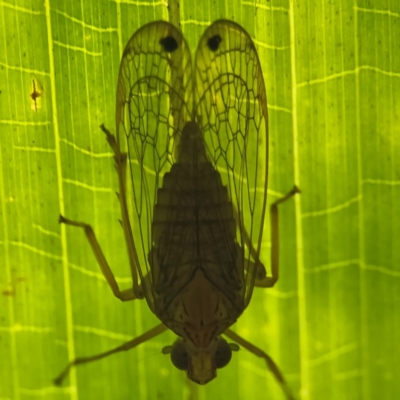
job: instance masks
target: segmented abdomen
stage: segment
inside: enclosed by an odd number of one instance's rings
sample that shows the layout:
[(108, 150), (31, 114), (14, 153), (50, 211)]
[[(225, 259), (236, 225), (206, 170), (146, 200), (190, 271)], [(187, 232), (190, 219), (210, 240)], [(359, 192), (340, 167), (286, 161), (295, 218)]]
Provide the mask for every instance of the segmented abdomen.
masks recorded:
[(235, 241), (236, 225), (231, 204), (226, 187), (222, 185), (221, 177), (219, 173), (205, 157), (204, 145), (196, 130), (189, 130), (184, 128), (179, 149), (178, 162), (173, 165), (170, 171), (164, 175), (162, 188), (158, 190), (152, 225), (152, 233), (153, 247), (149, 257), (156, 292), (161, 295), (165, 294), (167, 303), (189, 282), (199, 268), (203, 271), (206, 278), (216, 285), (223, 283), (229, 284), (233, 280), (237, 280), (236, 267), (236, 246)]

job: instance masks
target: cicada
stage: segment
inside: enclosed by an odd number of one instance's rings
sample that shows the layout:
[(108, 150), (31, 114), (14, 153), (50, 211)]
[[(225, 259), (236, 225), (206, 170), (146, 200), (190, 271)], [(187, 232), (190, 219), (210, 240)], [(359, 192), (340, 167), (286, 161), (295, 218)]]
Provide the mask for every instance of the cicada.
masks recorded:
[(173, 365), (186, 372), (189, 379), (202, 385), (215, 378), (217, 369), (225, 366), (238, 346), (223, 339), (222, 334), (263, 358), (290, 398), (290, 393), (278, 368), (266, 353), (241, 338), (229, 329), (249, 304), (254, 286), (272, 287), (278, 279), (278, 204), (298, 192), (295, 188), (271, 206), (272, 247), (271, 256), (271, 276), (267, 276), (265, 267), (260, 260), (260, 255), (267, 201), (268, 159), (268, 121), (266, 91), (261, 67), (254, 43), (243, 28), (231, 21), (219, 20), (207, 28), (199, 41), (193, 62), (187, 42), (180, 31), (168, 22), (158, 21), (143, 26), (131, 37), (124, 50), (119, 72), (117, 91), (115, 136), (102, 126), (112, 150), (119, 181), (119, 201), (122, 215), (121, 222), (127, 247), (133, 287), (121, 291), (90, 225), (60, 217), (60, 222), (83, 228), (103, 273), (115, 296), (124, 301), (145, 298), (150, 308), (162, 323), (143, 335), (105, 353), (72, 361), (57, 379), (59, 384), (71, 366), (99, 359), (111, 354), (132, 348), (170, 328), (178, 337), (177, 341), (162, 351), (170, 354)]

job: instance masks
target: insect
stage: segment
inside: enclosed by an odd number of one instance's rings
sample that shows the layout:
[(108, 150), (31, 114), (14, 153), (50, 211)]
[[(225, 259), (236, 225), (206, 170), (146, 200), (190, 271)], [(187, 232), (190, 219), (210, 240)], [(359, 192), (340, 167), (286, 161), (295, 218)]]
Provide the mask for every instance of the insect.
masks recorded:
[(278, 279), (278, 205), (299, 191), (296, 187), (271, 206), (272, 247), (271, 256), (272, 275), (268, 276), (259, 258), (266, 211), (268, 167), (268, 122), (266, 93), (261, 67), (255, 47), (248, 33), (235, 22), (220, 19), (209, 26), (199, 41), (193, 64), (187, 43), (180, 31), (168, 22), (160, 21), (145, 25), (132, 36), (124, 50), (119, 72), (116, 111), (116, 136), (102, 128), (113, 151), (119, 182), (118, 196), (122, 214), (121, 223), (125, 238), (132, 279), (132, 287), (121, 291), (90, 225), (60, 217), (61, 223), (83, 228), (105, 278), (116, 297), (124, 301), (145, 298), (150, 308), (162, 323), (143, 335), (105, 353), (72, 361), (56, 380), (59, 385), (72, 366), (93, 361), (134, 347), (170, 328), (178, 337), (177, 341), (162, 351), (171, 355), (172, 363), (179, 369), (186, 371), (189, 379), (202, 385), (215, 378), (217, 369), (227, 365), (238, 345), (222, 339), (224, 335), (265, 360), (289, 399), (293, 398), (278, 368), (268, 355), (229, 329), (249, 304), (254, 286), (272, 287)]

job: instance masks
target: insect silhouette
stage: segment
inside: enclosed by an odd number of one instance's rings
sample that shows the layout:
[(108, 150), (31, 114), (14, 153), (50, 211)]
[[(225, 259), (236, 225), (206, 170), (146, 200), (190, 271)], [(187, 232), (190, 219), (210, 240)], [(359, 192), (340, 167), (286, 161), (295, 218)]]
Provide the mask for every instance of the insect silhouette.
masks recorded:
[[(159, 21), (145, 25), (132, 36), (125, 48), (120, 66), (117, 91), (115, 136), (101, 126), (113, 151), (119, 183), (118, 197), (122, 213), (121, 223), (125, 238), (133, 286), (125, 291), (120, 289), (90, 225), (60, 217), (61, 223), (83, 228), (105, 278), (116, 297), (123, 301), (145, 298), (150, 309), (161, 321), (160, 325), (140, 336), (108, 352), (71, 361), (55, 382), (60, 385), (72, 366), (100, 359), (115, 353), (128, 350), (170, 328), (178, 337), (175, 343), (163, 349), (163, 353), (169, 353), (174, 366), (186, 372), (189, 379), (202, 385), (215, 378), (217, 369), (228, 364), (238, 344), (264, 359), (289, 399), (293, 398), (280, 370), (267, 354), (229, 329), (249, 304), (254, 286), (272, 287), (278, 279), (279, 252), (278, 233), (278, 205), (299, 191), (296, 187), (270, 207), (272, 248), (271, 253), (271, 276), (267, 276), (260, 254), (267, 200), (268, 160), (268, 122), (266, 93), (261, 67), (253, 41), (243, 28), (231, 21), (218, 20), (206, 29), (198, 44), (193, 63), (188, 45), (181, 32), (170, 23)], [(221, 334), (236, 342), (228, 344)]]

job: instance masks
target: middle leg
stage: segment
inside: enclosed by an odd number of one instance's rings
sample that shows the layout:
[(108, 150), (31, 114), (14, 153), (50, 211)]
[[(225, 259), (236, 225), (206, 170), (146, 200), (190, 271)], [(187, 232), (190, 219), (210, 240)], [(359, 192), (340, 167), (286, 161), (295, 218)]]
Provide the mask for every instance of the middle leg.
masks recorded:
[(111, 134), (104, 125), (99, 126), (106, 135), (107, 140), (114, 153), (115, 167), (118, 175), (119, 187), (119, 191), (117, 194), (121, 209), (121, 223), (124, 234), (126, 246), (128, 253), (130, 267), (134, 293), (137, 298), (143, 298), (143, 291), (138, 281), (139, 261), (133, 237), (132, 228), (130, 222), (126, 198), (126, 178), (127, 158), (127, 154), (120, 151), (119, 145), (116, 140), (114, 135)]

